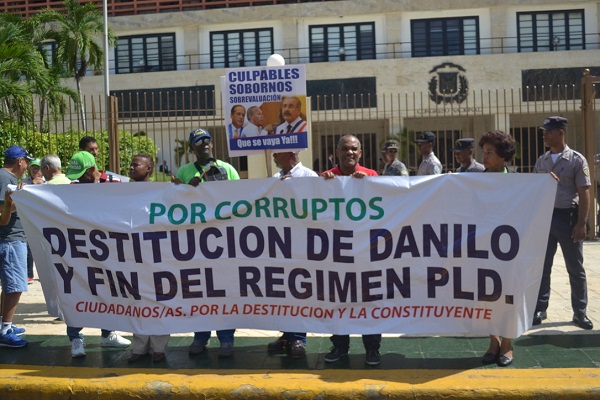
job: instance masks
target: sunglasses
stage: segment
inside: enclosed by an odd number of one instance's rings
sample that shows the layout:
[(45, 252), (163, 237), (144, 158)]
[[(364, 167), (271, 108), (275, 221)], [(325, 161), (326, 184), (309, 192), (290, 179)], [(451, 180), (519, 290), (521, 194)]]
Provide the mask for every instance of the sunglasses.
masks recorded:
[(199, 141), (194, 142), (194, 146), (199, 147), (199, 146), (208, 144), (211, 142), (211, 138), (209, 137), (204, 137), (198, 140)]

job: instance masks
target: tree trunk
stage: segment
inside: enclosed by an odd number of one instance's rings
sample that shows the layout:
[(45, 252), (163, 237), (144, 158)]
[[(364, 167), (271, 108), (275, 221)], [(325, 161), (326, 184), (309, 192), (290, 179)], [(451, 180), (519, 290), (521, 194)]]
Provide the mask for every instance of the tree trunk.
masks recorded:
[(82, 125), (82, 130), (85, 131), (87, 130), (86, 124), (85, 105), (83, 100), (81, 88), (80, 81), (81, 80), (76, 77), (75, 76), (76, 82), (77, 90), (79, 98), (79, 102), (80, 114)]
[(47, 132), (44, 128), (44, 122), (46, 103), (46, 99), (42, 98), (40, 101), (39, 122), (39, 132)]

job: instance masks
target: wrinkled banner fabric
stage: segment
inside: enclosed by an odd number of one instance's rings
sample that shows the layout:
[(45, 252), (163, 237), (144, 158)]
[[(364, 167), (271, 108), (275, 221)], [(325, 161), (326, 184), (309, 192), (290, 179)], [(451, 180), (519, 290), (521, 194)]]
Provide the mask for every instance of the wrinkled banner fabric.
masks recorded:
[(137, 183), (61, 185), (30, 185), (13, 194), (33, 253), (50, 314), (64, 318), (68, 325), (111, 329), (144, 334), (178, 333), (231, 328), (244, 328), (342, 334), (402, 333), (407, 334), (467, 335), (494, 334), (516, 338), (530, 327), (538, 292), (556, 186), (549, 174), (453, 174), (427, 177), (317, 178), (259, 179), (202, 183), (199, 187), (166, 183)]

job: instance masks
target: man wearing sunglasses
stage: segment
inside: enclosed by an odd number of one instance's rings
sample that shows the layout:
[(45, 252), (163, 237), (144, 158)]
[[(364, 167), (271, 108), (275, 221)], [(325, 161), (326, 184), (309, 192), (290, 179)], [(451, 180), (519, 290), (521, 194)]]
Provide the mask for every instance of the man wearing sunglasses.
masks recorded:
[[(240, 179), (238, 173), (233, 166), (223, 161), (214, 158), (212, 150), (213, 146), (212, 138), (209, 132), (201, 127), (190, 132), (189, 137), (189, 145), (194, 151), (197, 161), (182, 166), (177, 172), (177, 176), (172, 178), (172, 181), (177, 184), (185, 183), (196, 187), (202, 182), (208, 181), (231, 180), (236, 180)], [(219, 358), (225, 358), (229, 357), (233, 354), (234, 334), (236, 329), (229, 329), (225, 330), (218, 330), (217, 334), (220, 344), (220, 348), (218, 352)], [(210, 337), (211, 331), (194, 332), (194, 339), (188, 350), (190, 355), (197, 355), (206, 351)]]
[(193, 150), (198, 160), (184, 165), (179, 168), (176, 175), (172, 180), (175, 184), (184, 183), (197, 187), (202, 181), (231, 180), (235, 180), (240, 179), (238, 173), (233, 166), (221, 160), (215, 159), (213, 155), (213, 142), (210, 134), (206, 129), (198, 128), (189, 133), (189, 145)]
[(402, 162), (397, 159), (397, 155), (399, 150), (399, 146), (398, 142), (393, 140), (385, 143), (382, 152), (382, 158), (385, 163), (382, 175), (389, 176), (410, 176), (406, 167)]

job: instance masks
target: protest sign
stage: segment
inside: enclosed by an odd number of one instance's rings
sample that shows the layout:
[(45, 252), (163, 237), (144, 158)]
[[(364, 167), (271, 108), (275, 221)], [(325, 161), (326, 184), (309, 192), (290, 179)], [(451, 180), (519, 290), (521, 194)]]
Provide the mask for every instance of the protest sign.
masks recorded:
[(226, 69), (225, 75), (221, 80), (221, 86), (229, 156), (236, 156), (252, 154), (266, 150), (281, 151), (294, 151), (308, 148), (309, 118), (306, 95), (306, 78), (304, 65), (257, 67)]

